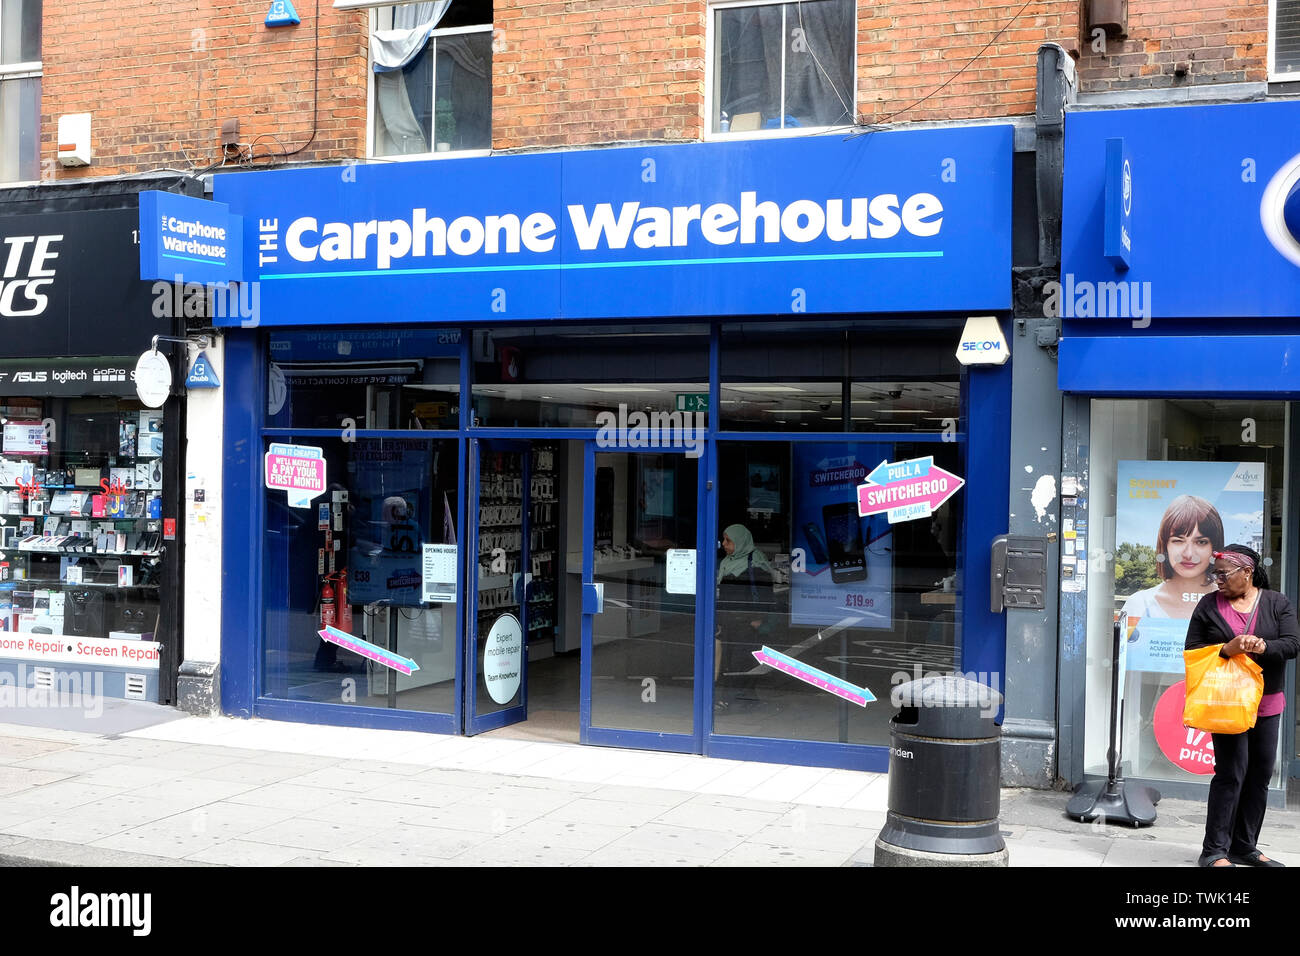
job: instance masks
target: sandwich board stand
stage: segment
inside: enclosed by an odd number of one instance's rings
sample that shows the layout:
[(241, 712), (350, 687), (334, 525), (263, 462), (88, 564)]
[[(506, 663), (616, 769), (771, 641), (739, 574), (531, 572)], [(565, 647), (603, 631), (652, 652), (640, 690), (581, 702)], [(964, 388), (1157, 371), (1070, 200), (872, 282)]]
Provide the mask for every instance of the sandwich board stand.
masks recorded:
[(1151, 787), (1126, 782), (1120, 772), (1122, 741), (1119, 721), (1121, 706), (1119, 695), (1121, 672), (1121, 649), (1126, 629), (1126, 615), (1114, 623), (1113, 635), (1112, 676), (1110, 715), (1110, 737), (1108, 751), (1108, 775), (1106, 780), (1087, 784), (1080, 788), (1067, 804), (1066, 813), (1070, 817), (1086, 824), (1098, 819), (1104, 823), (1121, 823), (1139, 827), (1154, 824), (1157, 814), (1155, 804), (1159, 802), (1160, 792)]

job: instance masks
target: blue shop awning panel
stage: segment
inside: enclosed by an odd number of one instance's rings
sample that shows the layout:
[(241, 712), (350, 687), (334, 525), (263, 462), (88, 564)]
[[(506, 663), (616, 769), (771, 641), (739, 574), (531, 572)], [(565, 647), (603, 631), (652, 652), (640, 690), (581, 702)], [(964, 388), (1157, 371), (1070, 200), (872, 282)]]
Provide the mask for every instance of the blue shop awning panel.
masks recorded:
[(1136, 334), (1101, 336), (1065, 336), (1059, 343), (1059, 388), (1067, 392), (1115, 395), (1233, 396), (1250, 394), (1278, 397), (1281, 392), (1300, 398), (1300, 335), (1149, 336)]

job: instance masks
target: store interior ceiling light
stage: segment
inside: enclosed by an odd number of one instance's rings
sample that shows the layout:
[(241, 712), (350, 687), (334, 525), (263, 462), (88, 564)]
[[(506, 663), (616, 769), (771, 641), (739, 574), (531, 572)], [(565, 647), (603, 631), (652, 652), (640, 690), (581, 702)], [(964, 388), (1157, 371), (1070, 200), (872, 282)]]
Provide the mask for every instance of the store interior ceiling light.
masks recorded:
[(632, 386), (581, 386), (582, 390), (603, 393), (655, 393), (661, 391), (658, 389)]
[(754, 393), (805, 393), (807, 389), (784, 385), (730, 385), (725, 387), (729, 390), (740, 391)]

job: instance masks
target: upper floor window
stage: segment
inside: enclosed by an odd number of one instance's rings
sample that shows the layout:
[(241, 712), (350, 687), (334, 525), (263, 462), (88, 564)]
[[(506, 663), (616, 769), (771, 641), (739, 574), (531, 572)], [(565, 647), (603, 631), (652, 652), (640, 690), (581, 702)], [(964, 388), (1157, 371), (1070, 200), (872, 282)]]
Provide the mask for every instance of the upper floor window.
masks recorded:
[(1300, 80), (1300, 0), (1274, 0), (1270, 5), (1271, 20), (1270, 27), (1270, 78), (1274, 80)]
[(372, 156), (395, 156), (489, 149), (491, 145), (492, 0), (437, 0), (378, 8), (375, 12), (370, 46), (374, 76), (372, 110)]
[(0, 0), (0, 182), (35, 180), (39, 177), (42, 0)]
[(802, 2), (719, 4), (711, 8), (712, 87), (710, 105), (710, 131), (716, 133), (821, 128), (852, 125), (855, 120), (855, 0), (806, 0)]

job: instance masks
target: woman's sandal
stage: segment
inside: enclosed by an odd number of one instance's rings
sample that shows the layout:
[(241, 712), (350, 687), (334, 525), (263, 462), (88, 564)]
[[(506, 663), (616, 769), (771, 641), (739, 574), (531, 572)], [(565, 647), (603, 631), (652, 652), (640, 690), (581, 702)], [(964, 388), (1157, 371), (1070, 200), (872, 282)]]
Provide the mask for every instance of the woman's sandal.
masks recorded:
[(1249, 854), (1243, 855), (1229, 854), (1228, 859), (1231, 864), (1258, 867), (1286, 867), (1282, 862), (1264, 856), (1260, 851), (1256, 850)]

